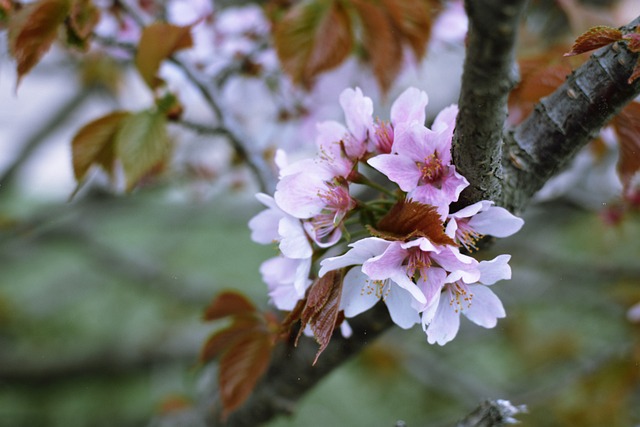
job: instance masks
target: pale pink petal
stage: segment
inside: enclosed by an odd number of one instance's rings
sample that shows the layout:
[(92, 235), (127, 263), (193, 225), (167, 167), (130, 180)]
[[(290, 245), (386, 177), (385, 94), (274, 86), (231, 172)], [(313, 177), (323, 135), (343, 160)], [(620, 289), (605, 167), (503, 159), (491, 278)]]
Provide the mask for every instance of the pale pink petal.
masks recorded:
[(460, 324), (459, 313), (456, 313), (455, 308), (455, 303), (452, 303), (452, 296), (449, 291), (445, 291), (441, 297), (435, 314), (426, 331), (429, 344), (437, 343), (442, 346), (453, 339), (457, 334)]
[(346, 274), (343, 283), (342, 294), (340, 304), (340, 308), (344, 311), (345, 317), (349, 318), (357, 315), (371, 308), (380, 300), (380, 296), (374, 288), (374, 285), (369, 285), (370, 279), (361, 271), (360, 267), (354, 267)]
[(403, 191), (410, 191), (416, 188), (421, 176), (420, 170), (417, 167), (415, 162), (409, 158), (404, 156), (392, 154), (383, 154), (374, 157), (368, 160), (369, 164), (376, 169), (387, 176), (390, 180), (398, 184)]
[(447, 272), (443, 269), (438, 267), (432, 267), (427, 270), (426, 278), (421, 276), (418, 280), (418, 285), (426, 298), (428, 306), (432, 305), (434, 300), (440, 299), (438, 298), (444, 285), (445, 280), (447, 276)]
[(463, 218), (467, 218), (477, 214), (478, 213), (487, 209), (494, 204), (490, 201), (481, 201), (465, 207), (455, 212), (450, 214), (449, 216), (457, 219)]
[(445, 130), (450, 134), (449, 139), (451, 139), (454, 131), (456, 118), (458, 113), (458, 106), (454, 104), (443, 109), (440, 112), (435, 119), (431, 127), (434, 132), (440, 132)]
[(497, 318), (504, 318), (506, 314), (502, 304), (498, 297), (488, 287), (481, 285), (468, 285), (471, 296), (470, 307), (462, 307), (463, 314), (470, 320), (480, 326), (487, 328), (493, 328), (497, 323)]
[(498, 237), (506, 237), (511, 235), (520, 230), (524, 223), (522, 219), (513, 215), (507, 210), (501, 207), (492, 206), (473, 216), (469, 221), (469, 226), (480, 234)]
[(414, 123), (410, 125), (394, 131), (394, 141), (392, 149), (394, 153), (410, 158), (413, 162), (424, 162), (424, 160), (434, 154), (435, 148), (430, 142), (436, 134), (421, 124)]
[(385, 280), (393, 276), (399, 272), (405, 271), (403, 265), (404, 261), (407, 256), (407, 251), (403, 249), (399, 242), (391, 242), (384, 251), (383, 253), (366, 260), (363, 264), (362, 271), (374, 280)]
[(410, 87), (401, 94), (398, 97), (391, 106), (390, 115), (391, 122), (395, 129), (400, 123), (409, 124), (415, 121), (424, 126), (424, 124), (426, 117), (425, 109), (428, 103), (428, 97), (426, 93), (414, 87)]
[(627, 311), (627, 319), (632, 322), (636, 323), (640, 322), (640, 303), (638, 303), (633, 306)]
[(277, 242), (280, 240), (280, 236), (278, 232), (278, 224), (284, 213), (279, 210), (267, 209), (254, 216), (249, 222), (249, 227), (251, 231), (251, 238), (254, 242), (262, 244), (269, 244)]
[(384, 299), (385, 304), (386, 304), (391, 318), (395, 324), (404, 329), (408, 329), (420, 321), (420, 317), (417, 310), (412, 308), (413, 296), (405, 290), (399, 287), (391, 286), (390, 290)]
[(321, 267), (319, 273), (319, 277), (325, 276), (326, 272), (352, 265), (361, 265), (366, 261), (381, 254), (387, 249), (391, 242), (386, 240), (374, 237), (359, 240), (349, 245), (352, 249), (343, 255), (335, 257), (327, 258), (321, 261)]
[(299, 173), (283, 176), (276, 186), (274, 198), (279, 207), (287, 213), (297, 218), (303, 219), (310, 218), (320, 213), (325, 206), (324, 201), (318, 196), (318, 192), (326, 187), (323, 177), (317, 175), (310, 170), (309, 173)]
[(491, 285), (500, 280), (506, 280), (511, 279), (511, 269), (508, 263), (511, 257), (512, 256), (504, 254), (506, 255), (500, 255), (489, 261), (481, 261), (478, 266), (481, 275), (479, 282), (485, 285)]
[(296, 259), (310, 258), (313, 253), (311, 245), (301, 223), (298, 219), (290, 217), (284, 217), (279, 222), (277, 230), (281, 238), (279, 248), (285, 257)]
[(388, 278), (396, 284), (401, 288), (406, 290), (412, 296), (415, 301), (412, 305), (416, 310), (422, 308), (427, 302), (426, 298), (418, 286), (407, 276), (405, 270), (401, 271), (397, 271)]
[(351, 133), (359, 143), (363, 143), (367, 138), (369, 130), (373, 128), (373, 104), (371, 99), (363, 95), (361, 89), (357, 87), (355, 90), (350, 88), (345, 89), (341, 94), (339, 100), (345, 114), (345, 119), (347, 126)]

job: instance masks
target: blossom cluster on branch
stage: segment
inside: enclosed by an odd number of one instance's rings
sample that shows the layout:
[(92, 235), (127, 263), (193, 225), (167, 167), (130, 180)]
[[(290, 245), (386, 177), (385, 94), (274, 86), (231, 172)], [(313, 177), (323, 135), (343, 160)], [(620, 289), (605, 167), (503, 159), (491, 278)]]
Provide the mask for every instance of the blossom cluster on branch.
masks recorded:
[[(392, 104), (389, 123), (373, 118), (373, 102), (358, 88), (348, 88), (339, 95), (347, 126), (334, 121), (317, 124), (317, 156), (288, 163), (284, 151), (277, 152), (276, 162), (281, 170), (274, 197), (261, 193), (256, 196), (267, 208), (250, 220), (253, 241), (264, 244), (277, 243), (280, 254), (262, 263), (261, 272), (273, 304), (279, 309), (301, 313), (302, 326), (323, 345), (324, 337), (340, 322), (343, 334), (349, 334), (348, 324), (341, 321), (367, 311), (380, 300), (384, 301), (394, 322), (405, 329), (421, 323), (430, 343), (446, 344), (457, 335), (460, 313), (481, 327), (492, 328), (505, 313), (501, 302), (488, 286), (511, 277), (508, 255), (501, 255), (491, 260), (479, 261), (469, 255), (484, 236), (505, 237), (517, 232), (524, 221), (490, 201), (483, 201), (455, 210), (451, 207), (469, 182), (455, 170), (451, 156), (451, 145), (458, 106), (449, 106), (439, 113), (430, 128), (425, 126), (428, 94), (415, 88), (406, 89)], [(325, 302), (318, 308), (318, 289), (328, 289), (320, 292)], [(314, 312), (305, 318), (305, 310)], [(330, 284), (324, 279), (331, 275)]]

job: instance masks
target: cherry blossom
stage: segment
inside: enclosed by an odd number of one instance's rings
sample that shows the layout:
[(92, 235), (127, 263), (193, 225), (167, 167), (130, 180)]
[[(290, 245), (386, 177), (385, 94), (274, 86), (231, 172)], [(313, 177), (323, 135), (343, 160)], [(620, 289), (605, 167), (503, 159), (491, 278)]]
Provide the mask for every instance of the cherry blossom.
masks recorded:
[(480, 261), (476, 268), (480, 274), (479, 278), (473, 281), (467, 280), (457, 272), (451, 273), (445, 280), (443, 284), (433, 283), (426, 283), (425, 293), (431, 296), (426, 310), (422, 313), (422, 324), (430, 344), (436, 343), (443, 345), (455, 338), (459, 329), (460, 321), (460, 314), (464, 314), (468, 319), (480, 326), (487, 328), (494, 328), (498, 319), (506, 316), (501, 300), (486, 286), (491, 285), (500, 280), (511, 278), (511, 270), (508, 264), (511, 255), (501, 255), (490, 261)]
[(519, 231), (524, 223), (522, 219), (515, 216), (502, 207), (494, 206), (494, 202), (488, 201), (481, 201), (466, 207), (448, 216), (449, 220), (447, 224), (445, 232), (468, 250), (471, 251), (477, 249), (476, 244), (484, 235), (488, 235), (502, 238), (507, 237)]
[(443, 216), (447, 215), (450, 203), (458, 200), (459, 194), (470, 183), (457, 172), (451, 162), (451, 143), (457, 111), (457, 107), (448, 107), (439, 114), (433, 125), (433, 130), (426, 127), (418, 122), (414, 122), (395, 135), (391, 153), (379, 155), (368, 160), (370, 165), (384, 174), (392, 181), (397, 183), (402, 191), (408, 192), (408, 198), (423, 203), (430, 204), (437, 207), (439, 213)]

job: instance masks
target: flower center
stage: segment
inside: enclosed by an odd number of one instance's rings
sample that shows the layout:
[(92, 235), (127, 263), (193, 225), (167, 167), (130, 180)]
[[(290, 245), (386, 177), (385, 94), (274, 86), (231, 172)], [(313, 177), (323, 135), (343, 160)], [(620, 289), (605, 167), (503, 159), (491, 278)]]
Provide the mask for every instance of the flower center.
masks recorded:
[(471, 293), (466, 285), (460, 281), (455, 282), (446, 286), (450, 294), (451, 298), (449, 304), (453, 307), (455, 312), (458, 313), (462, 311), (471, 307), (471, 303), (473, 298), (473, 294)]
[(411, 248), (408, 255), (406, 268), (408, 277), (417, 279), (421, 278), (425, 279), (427, 275), (427, 270), (431, 267), (432, 261), (430, 257), (428, 252), (423, 251), (418, 248)]
[(477, 245), (478, 241), (485, 236), (479, 233), (469, 226), (469, 220), (465, 218), (456, 220), (457, 226), (458, 227), (455, 233), (455, 236), (458, 241), (468, 252), (472, 252), (478, 249)]
[(361, 291), (361, 295), (374, 295), (378, 298), (384, 301), (390, 292), (390, 286), (388, 286), (388, 279), (386, 280), (366, 280), (366, 284)]
[(445, 171), (445, 167), (442, 163), (438, 156), (438, 152), (434, 152), (434, 153), (425, 158), (423, 163), (419, 162), (417, 164), (421, 172), (421, 178), (423, 182), (431, 184), (432, 183), (437, 183), (443, 176)]

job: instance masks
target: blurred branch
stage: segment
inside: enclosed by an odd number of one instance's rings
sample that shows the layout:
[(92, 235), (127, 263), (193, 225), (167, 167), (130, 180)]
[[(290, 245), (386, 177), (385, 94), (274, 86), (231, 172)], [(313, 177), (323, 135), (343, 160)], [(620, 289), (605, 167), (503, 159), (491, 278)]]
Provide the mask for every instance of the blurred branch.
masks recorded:
[(517, 73), (515, 63), (515, 48), (520, 19), (527, 0), (465, 0), (465, 6), (469, 19), (468, 41), (459, 102), (459, 114), (457, 118), (452, 153), (456, 169), (469, 180), (470, 184), (461, 195), (463, 205), (470, 204), (480, 200), (498, 200), (500, 193), (503, 127), (507, 114), (507, 101), (509, 93), (517, 82)]
[(75, 114), (78, 110), (86, 101), (99, 92), (98, 87), (94, 86), (81, 87), (68, 99), (63, 104), (56, 108), (56, 112), (21, 145), (21, 150), (8, 168), (0, 176), (0, 185), (5, 192), (14, 185), (17, 176), (21, 168), (31, 157), (41, 144), (45, 142), (50, 135), (57, 129), (63, 126), (69, 118)]
[(527, 411), (525, 406), (513, 406), (508, 400), (487, 400), (480, 404), (476, 409), (455, 425), (455, 427), (500, 427), (509, 424), (514, 424), (518, 422), (513, 416)]
[[(632, 84), (626, 83), (638, 59), (638, 55), (629, 51), (623, 43), (614, 43), (595, 52), (588, 61), (572, 73), (556, 91), (541, 100), (527, 119), (512, 131), (506, 133), (503, 166), (504, 174), (502, 204), (512, 210), (521, 210), (532, 196), (555, 174), (565, 167), (581, 148), (628, 103), (640, 94), (640, 79)], [(634, 31), (640, 21), (640, 16), (623, 28), (629, 32)]]

